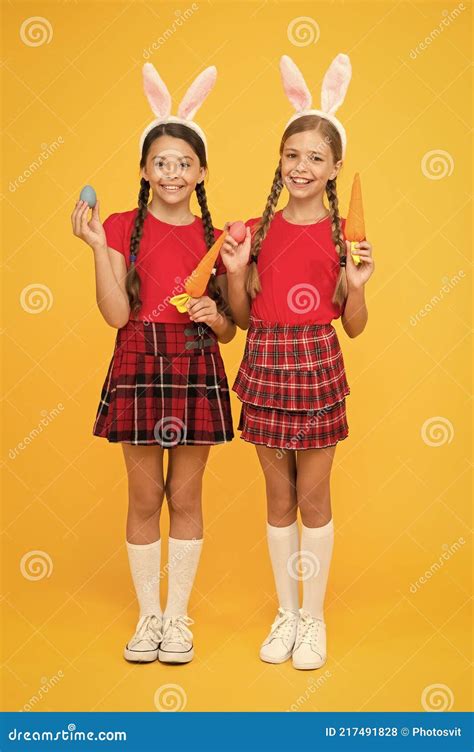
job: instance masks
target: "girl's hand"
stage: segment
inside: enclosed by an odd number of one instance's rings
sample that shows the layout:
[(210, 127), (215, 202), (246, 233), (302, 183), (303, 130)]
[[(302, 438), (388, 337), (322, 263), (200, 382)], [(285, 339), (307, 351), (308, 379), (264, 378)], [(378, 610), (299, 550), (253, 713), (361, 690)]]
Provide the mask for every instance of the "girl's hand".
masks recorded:
[[(250, 254), (251, 242), (251, 235), (250, 228), (246, 227), (246, 236), (243, 242), (239, 244), (228, 234), (220, 250), (222, 260), (227, 270), (228, 275), (247, 269)], [(231, 224), (227, 222), (224, 227), (224, 232)]]
[(79, 200), (76, 204), (71, 217), (73, 234), (81, 239), (94, 249), (107, 247), (106, 235), (99, 216), (99, 200), (93, 209), (90, 221), (88, 221), (88, 217), (89, 205), (84, 201)]
[(221, 315), (218, 311), (216, 303), (214, 300), (207, 296), (203, 296), (199, 298), (191, 298), (187, 305), (189, 316), (191, 320), (200, 323), (205, 323), (211, 326), (215, 325), (218, 322)]
[(352, 256), (351, 251), (350, 241), (346, 240), (346, 253), (347, 257), (346, 264), (346, 276), (349, 289), (359, 289), (364, 286), (374, 271), (375, 266), (372, 256), (372, 244), (366, 240), (361, 241), (355, 245), (355, 250), (361, 261), (360, 265), (356, 265)]

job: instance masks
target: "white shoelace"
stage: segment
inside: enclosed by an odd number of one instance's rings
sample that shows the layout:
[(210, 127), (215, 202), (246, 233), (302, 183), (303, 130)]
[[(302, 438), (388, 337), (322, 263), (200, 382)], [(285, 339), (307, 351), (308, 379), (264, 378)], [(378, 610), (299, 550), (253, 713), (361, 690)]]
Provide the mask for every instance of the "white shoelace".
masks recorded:
[(159, 643), (162, 638), (162, 633), (159, 620), (157, 616), (153, 614), (147, 614), (140, 618), (136, 631), (128, 646), (130, 648), (136, 648), (143, 641), (149, 641)]
[(295, 620), (298, 618), (296, 614), (283, 608), (279, 608), (277, 617), (272, 625), (270, 635), (270, 639), (281, 639), (284, 641), (293, 639)]
[(323, 622), (320, 619), (314, 618), (307, 613), (302, 613), (299, 620), (297, 640), (297, 647), (304, 643), (308, 644), (317, 651), (318, 644), (319, 631)]
[(188, 616), (178, 616), (176, 617), (171, 617), (165, 621), (165, 626), (164, 630), (163, 641), (169, 643), (191, 643), (193, 637), (192, 633), (187, 627), (195, 622)]

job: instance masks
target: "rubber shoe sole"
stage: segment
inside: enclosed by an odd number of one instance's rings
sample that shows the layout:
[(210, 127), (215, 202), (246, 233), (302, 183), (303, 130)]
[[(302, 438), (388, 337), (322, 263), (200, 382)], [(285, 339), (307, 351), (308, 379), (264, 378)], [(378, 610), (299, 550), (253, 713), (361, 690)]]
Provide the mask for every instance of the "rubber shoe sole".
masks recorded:
[(123, 655), (126, 660), (130, 662), (139, 663), (146, 663), (156, 661), (158, 657), (159, 652), (158, 647), (156, 650), (142, 651), (131, 650), (126, 647), (125, 646)]
[(158, 658), (160, 662), (164, 663), (179, 664), (183, 664), (191, 662), (194, 656), (194, 649), (192, 646), (189, 651), (181, 652), (175, 652), (165, 651), (160, 649), (158, 652)]

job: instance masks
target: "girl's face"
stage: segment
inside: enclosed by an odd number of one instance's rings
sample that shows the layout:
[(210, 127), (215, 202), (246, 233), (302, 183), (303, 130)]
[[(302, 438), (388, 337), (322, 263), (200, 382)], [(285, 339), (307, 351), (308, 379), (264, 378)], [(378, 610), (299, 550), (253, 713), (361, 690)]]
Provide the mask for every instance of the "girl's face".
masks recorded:
[(148, 153), (145, 166), (141, 171), (141, 175), (149, 182), (154, 194), (166, 203), (174, 205), (184, 202), (188, 203), (197, 183), (203, 182), (205, 175), (205, 168), (200, 166), (199, 158), (188, 143), (184, 140), (166, 135), (163, 135), (153, 141)]
[(342, 160), (334, 163), (331, 148), (322, 135), (316, 130), (294, 133), (285, 141), (281, 157), (281, 170), (283, 182), (292, 197), (308, 199), (314, 198), (324, 193), (327, 181), (336, 177), (342, 164)]

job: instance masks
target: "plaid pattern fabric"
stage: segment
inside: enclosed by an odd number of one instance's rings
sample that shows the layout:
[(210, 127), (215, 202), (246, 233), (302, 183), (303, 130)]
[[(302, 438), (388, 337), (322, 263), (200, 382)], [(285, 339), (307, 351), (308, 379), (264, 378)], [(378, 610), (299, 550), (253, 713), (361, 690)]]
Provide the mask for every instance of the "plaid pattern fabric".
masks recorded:
[(331, 446), (348, 437), (349, 429), (347, 421), (345, 399), (325, 410), (304, 412), (275, 410), (267, 408), (257, 407), (247, 403), (242, 403), (238, 429), (241, 433), (241, 439), (254, 444), (262, 444), (282, 450), (301, 450), (313, 448), (321, 448)]
[(300, 449), (330, 446), (348, 436), (345, 397), (351, 392), (346, 377), (343, 357), (336, 331), (331, 324), (276, 324), (251, 317), (243, 359), (232, 388), (243, 403), (238, 429), (242, 431), (241, 438), (250, 442), (278, 448)]
[(269, 323), (251, 317), (243, 359), (232, 388), (241, 401), (262, 407), (294, 411), (320, 410), (341, 401), (351, 392), (346, 377), (343, 357), (336, 331), (331, 324), (283, 325)]
[(151, 322), (130, 320), (117, 334), (114, 351), (102, 389), (92, 434), (106, 438), (111, 442), (151, 445), (155, 444), (168, 448), (179, 445), (216, 444), (231, 441), (233, 434), (229, 389), (217, 339), (209, 326), (192, 322), (183, 324)]

